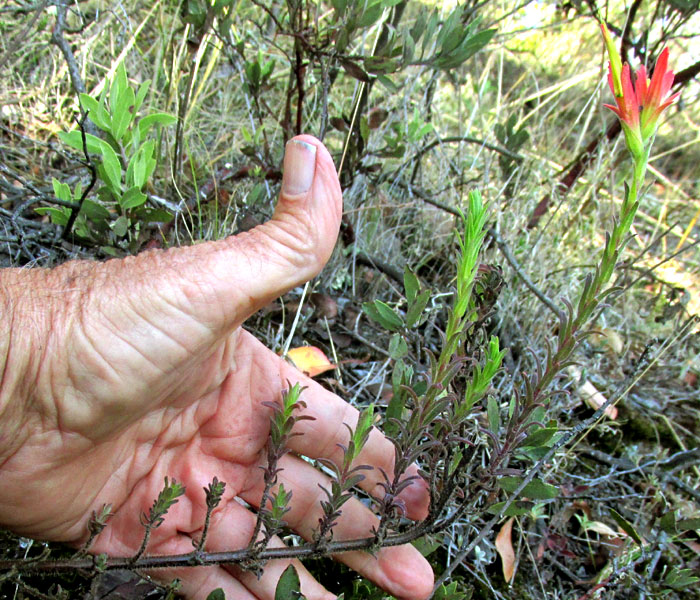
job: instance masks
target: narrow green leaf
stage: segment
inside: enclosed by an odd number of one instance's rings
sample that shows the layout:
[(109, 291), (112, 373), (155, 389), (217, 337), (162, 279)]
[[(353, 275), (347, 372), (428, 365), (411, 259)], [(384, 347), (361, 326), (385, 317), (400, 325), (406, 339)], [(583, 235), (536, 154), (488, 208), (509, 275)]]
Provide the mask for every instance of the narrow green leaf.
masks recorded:
[(388, 305), (376, 299), (374, 302), (369, 302), (363, 303), (363, 310), (371, 319), (389, 331), (397, 331), (403, 327), (403, 321), (400, 316), (395, 313)]
[(391, 93), (396, 93), (399, 89), (396, 83), (389, 77), (385, 75), (377, 75), (377, 81), (385, 88)]
[(404, 285), (406, 297), (409, 305), (414, 301), (420, 290), (420, 282), (417, 277), (407, 265), (404, 270)]
[(435, 9), (431, 15), (425, 27), (425, 32), (423, 38), (421, 51), (421, 55), (424, 55), (427, 49), (432, 45), (434, 36), (439, 19), (437, 9)]
[(128, 86), (128, 82), (126, 72), (123, 61), (117, 67), (110, 89), (110, 109), (113, 116), (117, 110), (120, 97)]
[(136, 114), (140, 108), (147, 93), (150, 88), (151, 81), (150, 79), (145, 81), (140, 85), (135, 97), (134, 108), (134, 114)]
[(489, 424), (489, 428), (492, 433), (497, 434), (499, 430), (500, 426), (499, 407), (497, 402), (494, 397), (489, 397), (487, 404), (487, 415)]
[(367, 57), (364, 62), (364, 66), (367, 72), (374, 74), (380, 74), (384, 75), (395, 72), (400, 66), (400, 61), (396, 59), (381, 57)]
[(155, 147), (155, 142), (150, 140), (140, 147), (138, 151), (131, 159), (127, 173), (127, 182), (141, 189), (149, 179), (156, 164), (151, 164), (153, 154)]
[(111, 132), (114, 138), (118, 143), (122, 143), (125, 134), (134, 116), (135, 95), (132, 87), (127, 87), (118, 98), (116, 106), (112, 114), (112, 119)]
[(207, 600), (226, 600), (226, 597), (224, 592), (222, 588), (217, 588), (209, 593), (206, 599)]
[(406, 316), (406, 327), (411, 328), (418, 324), (420, 321), (426, 306), (431, 296), (431, 290), (427, 289), (420, 293), (413, 303), (410, 306)]
[(104, 182), (109, 184), (113, 192), (117, 193), (121, 192), (121, 166), (117, 155), (111, 146), (107, 143), (99, 139), (100, 145), (100, 153), (102, 157), (102, 164), (104, 168), (104, 172), (109, 180)]
[(611, 516), (625, 533), (626, 533), (640, 546), (642, 546), (642, 542), (641, 538), (632, 525), (623, 517), (618, 512), (613, 509), (608, 509)]
[[(503, 516), (520, 516), (529, 513), (535, 504), (528, 501), (518, 500), (513, 502), (503, 514)], [(502, 508), (506, 503), (505, 501), (496, 503), (488, 507), (487, 510), (490, 514), (499, 514)]]
[(663, 515), (659, 521), (659, 525), (662, 530), (670, 535), (675, 535), (678, 531), (676, 524), (676, 517), (675, 510), (670, 510)]

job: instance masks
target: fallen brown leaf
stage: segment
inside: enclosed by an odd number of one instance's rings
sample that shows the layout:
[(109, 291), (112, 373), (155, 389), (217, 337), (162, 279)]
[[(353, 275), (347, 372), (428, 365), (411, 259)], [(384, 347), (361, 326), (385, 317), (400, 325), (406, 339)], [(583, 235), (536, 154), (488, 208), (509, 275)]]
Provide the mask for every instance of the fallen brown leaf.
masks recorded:
[(512, 544), (512, 528), (514, 517), (510, 517), (502, 526), (495, 540), (495, 545), (498, 553), (501, 558), (504, 578), (506, 582), (510, 582), (513, 576), (515, 567), (515, 555)]

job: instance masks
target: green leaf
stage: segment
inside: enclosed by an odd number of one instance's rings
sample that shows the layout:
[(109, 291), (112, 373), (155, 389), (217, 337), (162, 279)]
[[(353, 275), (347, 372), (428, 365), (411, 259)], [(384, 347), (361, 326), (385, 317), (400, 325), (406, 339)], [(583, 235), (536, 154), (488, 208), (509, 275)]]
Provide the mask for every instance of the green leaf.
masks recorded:
[(396, 93), (399, 89), (392, 79), (384, 75), (377, 75), (377, 81), (385, 88), (391, 93)]
[(347, 6), (347, 0), (331, 0), (331, 5), (336, 12), (336, 16), (339, 20), (344, 14), (345, 10)]
[(154, 113), (141, 118), (138, 124), (139, 136), (142, 141), (153, 126), (158, 125), (168, 126), (177, 122), (177, 118), (174, 116), (167, 113)]
[(682, 589), (699, 582), (700, 580), (697, 576), (693, 575), (693, 571), (689, 569), (683, 569), (673, 566), (664, 579), (665, 584), (675, 589)]
[(440, 538), (432, 535), (425, 535), (425, 536), (412, 541), (411, 543), (425, 558), (442, 546), (442, 542)]
[(147, 200), (147, 196), (141, 192), (138, 186), (131, 187), (127, 192), (126, 191), (119, 201), (120, 206), (124, 210), (130, 210), (138, 207), (144, 204)]
[(447, 54), (441, 54), (434, 58), (431, 62), (434, 66), (444, 70), (453, 69), (459, 66), (469, 58), (488, 44), (497, 30), (484, 30), (467, 39), (456, 49)]
[(81, 214), (83, 214), (92, 221), (102, 221), (110, 219), (110, 212), (100, 204), (88, 199), (85, 199), (82, 204), (81, 209)]
[(131, 159), (127, 171), (126, 179), (127, 185), (142, 188), (147, 182), (152, 174), (155, 167), (155, 162), (152, 157), (155, 147), (155, 141), (151, 140), (142, 145), (137, 152)]
[(389, 353), (391, 357), (396, 360), (404, 357), (408, 352), (408, 350), (406, 342), (400, 334), (394, 334), (390, 340), (389, 349)]
[(112, 119), (111, 132), (114, 138), (117, 142), (122, 143), (125, 134), (134, 117), (135, 96), (132, 87), (127, 87), (118, 98), (116, 106), (112, 114)]
[(73, 198), (69, 186), (66, 184), (61, 182), (55, 178), (52, 179), (53, 190), (56, 197), (60, 200), (67, 202), (72, 202)]
[(117, 155), (111, 146), (107, 143), (101, 140), (100, 141), (100, 153), (102, 157), (102, 164), (104, 168), (104, 172), (108, 179), (109, 180), (104, 182), (111, 186), (113, 192), (117, 193), (121, 192), (121, 166)]
[(224, 592), (222, 588), (217, 588), (209, 593), (206, 599), (207, 600), (226, 600), (226, 597)]
[(140, 85), (135, 97), (134, 108), (134, 114), (136, 114), (140, 108), (151, 85), (151, 79), (145, 81)]
[(539, 428), (534, 431), (522, 442), (521, 446), (536, 446), (534, 447), (544, 446), (554, 435), (558, 431), (558, 427), (547, 427), (545, 428)]
[(357, 27), (362, 28), (371, 26), (380, 18), (384, 10), (381, 1), (377, 0), (372, 4), (366, 7), (357, 22)]
[(641, 538), (632, 525), (623, 517), (618, 512), (613, 509), (608, 509), (611, 516), (625, 533), (627, 533), (641, 548), (642, 542)]
[(407, 265), (404, 270), (404, 285), (406, 297), (409, 305), (414, 301), (420, 290), (420, 283), (417, 277)]
[(128, 230), (129, 220), (124, 216), (120, 216), (110, 225), (115, 235), (120, 238), (125, 236)]
[[(78, 129), (70, 132), (60, 132), (58, 135), (59, 139), (67, 145), (77, 150), (82, 153), (83, 149), (82, 134)], [(95, 154), (101, 154), (101, 144), (106, 143), (92, 134), (86, 134), (86, 144), (88, 152)]]
[(374, 302), (367, 302), (363, 303), (363, 310), (371, 319), (386, 329), (393, 332), (403, 328), (404, 324), (400, 316), (386, 304), (376, 299)]
[(678, 533), (676, 522), (676, 517), (675, 510), (670, 510), (663, 515), (659, 521), (659, 525), (662, 530), (670, 535), (674, 535)]
[(66, 207), (38, 207), (34, 210), (39, 214), (47, 214), (54, 225), (65, 226), (68, 222), (70, 215), (70, 209)]
[(135, 215), (142, 221), (149, 223), (168, 223), (172, 221), (174, 217), (174, 215), (163, 209), (155, 209), (144, 207), (137, 209)]
[(369, 141), (370, 133), (369, 125), (367, 117), (363, 115), (360, 120), (360, 135), (365, 142)]
[[(532, 479), (525, 487), (520, 495), (534, 500), (549, 499), (556, 498), (559, 494), (559, 489), (555, 486), (545, 483), (538, 479)], [(508, 493), (513, 493), (519, 487), (523, 480), (521, 477), (500, 477), (497, 483), (502, 489)]]
[(677, 521), (676, 525), (679, 531), (700, 530), (700, 518), (689, 518), (687, 519), (681, 519)]
[(418, 324), (420, 321), (426, 306), (431, 297), (431, 290), (427, 289), (418, 295), (418, 296), (408, 309), (406, 317), (406, 327), (411, 328)]
[(300, 588), (300, 582), (298, 574), (296, 570), (291, 563), (285, 570), (279, 580), (275, 592), (275, 600), (292, 600), (302, 598)]
[(434, 10), (429, 19), (425, 27), (425, 32), (423, 38), (422, 44), (421, 55), (424, 55), (427, 49), (431, 44), (433, 40), (433, 36), (439, 21), (439, 16), (437, 10)]
[(500, 428), (499, 407), (497, 402), (494, 397), (489, 397), (487, 404), (487, 413), (489, 425), (489, 429), (492, 433), (497, 434)]
[(106, 109), (95, 99), (85, 93), (81, 93), (79, 97), (81, 105), (84, 110), (88, 112), (88, 118), (99, 128), (106, 132), (110, 131), (111, 127), (111, 117)]
[[(522, 500), (515, 500), (502, 515), (504, 516), (520, 516), (528, 513), (532, 510), (534, 503)], [(507, 503), (504, 501), (493, 504), (486, 509), (491, 514), (499, 514), (502, 508)]]
[(396, 59), (381, 57), (367, 57), (364, 61), (364, 66), (367, 72), (374, 74), (382, 74), (384, 75), (395, 72), (401, 65), (400, 61)]
[(111, 86), (109, 99), (111, 112), (113, 116), (117, 111), (120, 98), (128, 86), (128, 82), (126, 72), (123, 61), (117, 67)]

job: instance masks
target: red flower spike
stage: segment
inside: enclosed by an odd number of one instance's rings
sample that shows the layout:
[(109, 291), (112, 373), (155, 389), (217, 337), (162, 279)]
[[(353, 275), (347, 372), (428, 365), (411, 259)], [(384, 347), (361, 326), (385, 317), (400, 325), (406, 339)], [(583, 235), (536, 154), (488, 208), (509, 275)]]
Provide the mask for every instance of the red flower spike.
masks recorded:
[[(615, 96), (617, 106), (605, 105), (617, 114), (621, 122), (629, 150), (635, 157), (642, 157), (646, 147), (656, 131), (658, 119), (662, 112), (675, 101), (679, 94), (677, 93), (667, 98), (673, 84), (674, 78), (673, 72), (668, 70), (668, 48), (662, 51), (656, 63), (651, 81), (648, 80), (646, 69), (643, 65), (638, 69), (634, 86), (632, 82), (632, 73), (628, 64), (624, 64), (619, 72), (619, 58), (606, 28), (602, 27), (608, 51), (611, 55), (608, 78), (609, 87)], [(615, 92), (617, 86), (620, 91), (617, 95)]]

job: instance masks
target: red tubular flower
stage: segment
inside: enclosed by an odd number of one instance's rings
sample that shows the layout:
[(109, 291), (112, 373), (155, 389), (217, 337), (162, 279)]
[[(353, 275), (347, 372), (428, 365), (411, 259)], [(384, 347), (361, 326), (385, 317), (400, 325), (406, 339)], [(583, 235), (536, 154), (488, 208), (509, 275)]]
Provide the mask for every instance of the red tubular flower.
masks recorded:
[(663, 111), (675, 101), (679, 93), (674, 94), (667, 98), (673, 84), (674, 78), (673, 72), (668, 70), (668, 50), (666, 47), (661, 53), (658, 59), (649, 85), (648, 87), (645, 67), (640, 67), (637, 79), (637, 97), (642, 108), (641, 119), (642, 138), (646, 140), (654, 133), (658, 118)]
[(628, 147), (632, 154), (638, 157), (642, 156), (648, 143), (655, 133), (659, 115), (678, 98), (678, 93), (667, 98), (674, 80), (673, 72), (668, 70), (668, 48), (662, 51), (656, 64), (651, 81), (648, 80), (645, 67), (641, 66), (636, 75), (635, 86), (632, 82), (632, 73), (629, 65), (625, 63), (620, 72), (620, 58), (611, 40), (607, 29), (603, 23), (602, 29), (610, 57), (608, 80), (610, 88), (615, 96), (617, 106), (605, 105), (618, 115), (622, 125)]

